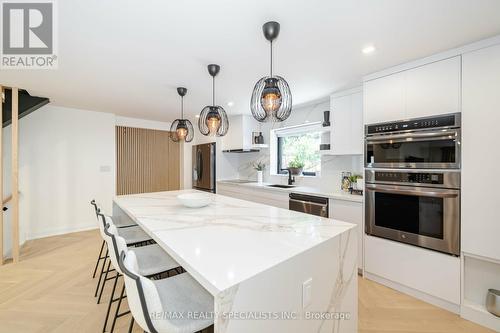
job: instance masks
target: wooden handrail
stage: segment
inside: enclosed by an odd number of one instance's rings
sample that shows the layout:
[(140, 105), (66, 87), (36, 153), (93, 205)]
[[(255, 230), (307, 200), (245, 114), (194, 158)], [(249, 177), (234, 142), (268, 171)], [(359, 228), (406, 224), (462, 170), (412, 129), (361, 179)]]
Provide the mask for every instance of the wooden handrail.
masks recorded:
[(10, 201), (12, 200), (12, 195), (9, 195), (8, 197), (3, 200), (2, 205), (2, 206), (6, 204)]

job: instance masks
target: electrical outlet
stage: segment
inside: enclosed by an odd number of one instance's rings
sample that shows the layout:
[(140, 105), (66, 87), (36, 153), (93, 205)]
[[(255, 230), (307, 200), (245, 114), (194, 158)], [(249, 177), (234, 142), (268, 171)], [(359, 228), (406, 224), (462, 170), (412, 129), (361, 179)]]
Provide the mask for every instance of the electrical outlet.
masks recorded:
[(311, 304), (312, 300), (312, 278), (309, 279), (303, 282), (302, 295), (302, 308), (304, 309), (308, 307)]

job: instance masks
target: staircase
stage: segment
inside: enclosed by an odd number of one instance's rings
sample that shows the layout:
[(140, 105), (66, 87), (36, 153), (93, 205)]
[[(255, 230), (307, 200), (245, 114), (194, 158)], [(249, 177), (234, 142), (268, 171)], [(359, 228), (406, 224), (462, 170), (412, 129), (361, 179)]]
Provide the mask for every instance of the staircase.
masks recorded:
[[(18, 118), (20, 119), (41, 107), (49, 103), (49, 99), (48, 98), (32, 96), (25, 90), (19, 89), (19, 114)], [(5, 127), (11, 124), (12, 118), (12, 89), (5, 87), (4, 90), (4, 96), (5, 100), (3, 104), (2, 111), (2, 118), (3, 120), (2, 127)]]

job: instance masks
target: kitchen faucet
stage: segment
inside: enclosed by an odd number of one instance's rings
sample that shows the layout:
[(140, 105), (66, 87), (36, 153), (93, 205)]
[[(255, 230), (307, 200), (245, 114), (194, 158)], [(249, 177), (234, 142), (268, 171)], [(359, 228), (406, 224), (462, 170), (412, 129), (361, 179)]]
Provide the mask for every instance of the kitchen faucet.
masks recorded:
[(288, 175), (288, 185), (293, 185), (293, 184), (295, 181), (295, 179), (291, 172), (289, 168), (284, 168), (286, 169), (280, 169), (283, 171), (287, 171)]

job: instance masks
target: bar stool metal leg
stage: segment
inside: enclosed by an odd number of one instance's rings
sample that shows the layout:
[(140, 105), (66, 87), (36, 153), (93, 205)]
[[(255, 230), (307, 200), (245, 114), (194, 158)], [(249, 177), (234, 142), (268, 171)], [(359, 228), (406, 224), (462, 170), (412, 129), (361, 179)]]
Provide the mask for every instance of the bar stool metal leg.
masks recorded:
[(105, 257), (101, 270), (98, 282), (96, 288), (95, 292), (94, 297), (98, 297), (97, 296), (101, 282), (102, 278), (104, 274), (106, 262), (108, 258), (108, 248), (106, 251)]
[(128, 333), (132, 333), (133, 328), (134, 324), (134, 318), (135, 317), (131, 316), (130, 324), (129, 326)]
[(116, 273), (115, 280), (113, 286), (111, 296), (109, 300), (107, 311), (103, 328), (102, 332), (104, 333), (106, 330), (107, 324), (109, 317), (111, 306), (114, 301), (115, 301), (114, 296), (115, 291), (118, 280), (118, 279), (120, 275), (117, 271)]
[(116, 308), (115, 315), (113, 320), (112, 325), (110, 332), (113, 333), (117, 318), (121, 316), (129, 313), (129, 311), (119, 314), (119, 312), (122, 300), (124, 298), (125, 288), (125, 283), (124, 283), (122, 288), (119, 300)]
[(102, 253), (105, 245), (105, 241), (103, 239), (102, 243), (98, 258), (94, 269), (92, 278), (95, 278), (98, 267), (101, 260), (105, 258), (106, 257), (102, 257)]
[(98, 299), (97, 304), (100, 304), (100, 302), (104, 288), (107, 281), (108, 279), (109, 281), (108, 274), (111, 270), (110, 269), (111, 264), (111, 260), (109, 260), (108, 263), (106, 271), (102, 285), (99, 295)]

